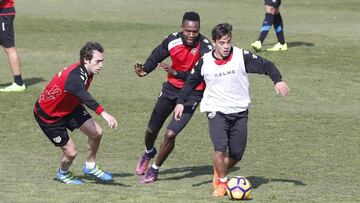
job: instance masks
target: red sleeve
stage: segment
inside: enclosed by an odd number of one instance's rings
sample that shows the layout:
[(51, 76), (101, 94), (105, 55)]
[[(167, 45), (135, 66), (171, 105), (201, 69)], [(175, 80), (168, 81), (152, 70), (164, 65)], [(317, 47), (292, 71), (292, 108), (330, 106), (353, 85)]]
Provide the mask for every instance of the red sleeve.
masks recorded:
[(104, 111), (103, 107), (100, 105), (99, 105), (96, 110), (95, 112), (99, 115)]

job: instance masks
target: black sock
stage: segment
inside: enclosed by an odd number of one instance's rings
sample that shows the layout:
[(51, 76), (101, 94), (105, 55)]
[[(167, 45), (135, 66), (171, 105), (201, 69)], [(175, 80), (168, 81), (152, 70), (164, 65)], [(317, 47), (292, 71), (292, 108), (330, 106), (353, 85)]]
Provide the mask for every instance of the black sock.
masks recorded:
[(274, 15), (273, 15), (270, 13), (265, 13), (265, 18), (262, 25), (259, 38), (257, 39), (260, 40), (262, 44), (265, 39), (274, 21)]
[(21, 75), (14, 75), (14, 81), (17, 85), (22, 86), (24, 84), (22, 79)]
[(283, 21), (280, 13), (276, 13), (278, 14), (275, 14), (274, 19), (274, 27), (278, 41), (279, 42), (281, 43), (279, 44), (284, 44), (285, 42), (285, 40), (283, 32)]

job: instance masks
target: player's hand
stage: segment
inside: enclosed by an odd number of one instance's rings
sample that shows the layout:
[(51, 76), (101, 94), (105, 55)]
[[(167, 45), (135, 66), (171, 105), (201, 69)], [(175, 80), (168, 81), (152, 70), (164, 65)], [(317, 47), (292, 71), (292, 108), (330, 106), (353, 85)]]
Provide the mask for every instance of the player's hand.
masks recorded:
[(104, 110), (101, 114), (102, 117), (107, 121), (108, 125), (109, 128), (113, 128), (117, 129), (117, 123), (116, 119), (105, 111)]
[(177, 104), (174, 110), (174, 118), (177, 122), (178, 121), (180, 120), (184, 109), (184, 105), (182, 104)]
[(135, 71), (135, 72), (139, 77), (143, 77), (147, 74), (144, 70), (143, 64), (139, 63), (137, 63), (134, 65)]
[(282, 81), (275, 84), (275, 90), (277, 94), (279, 93), (283, 95), (284, 96), (288, 96), (290, 90), (288, 86), (285, 82)]
[(164, 71), (165, 71), (174, 76), (178, 75), (177, 74), (177, 71), (172, 68), (169, 64), (164, 63), (160, 63), (159, 62), (158, 67), (164, 69)]

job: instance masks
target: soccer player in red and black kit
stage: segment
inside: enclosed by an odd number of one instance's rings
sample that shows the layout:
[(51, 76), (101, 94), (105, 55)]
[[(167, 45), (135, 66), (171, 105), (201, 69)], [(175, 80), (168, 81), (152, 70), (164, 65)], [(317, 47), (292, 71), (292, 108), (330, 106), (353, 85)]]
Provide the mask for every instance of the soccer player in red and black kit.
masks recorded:
[(23, 82), (21, 74), (20, 58), (15, 47), (14, 23), (15, 15), (16, 14), (14, 4), (14, 0), (0, 0), (0, 46), (4, 46), (3, 47), (7, 55), (9, 64), (11, 68), (14, 78), (14, 82), (9, 86), (0, 89), (0, 92), (24, 91), (27, 88)]
[(54, 145), (61, 148), (63, 153), (59, 170), (57, 172), (56, 179), (67, 184), (83, 184), (83, 181), (73, 175), (68, 169), (77, 155), (77, 151), (73, 140), (69, 137), (67, 129), (72, 131), (78, 127), (88, 138), (87, 155), (87, 159), (83, 169), (84, 174), (93, 176), (103, 181), (111, 181), (113, 176), (109, 173), (99, 168), (95, 163), (96, 154), (99, 147), (102, 135), (102, 130), (98, 123), (94, 120), (84, 107), (83, 104), (103, 117), (108, 124), (108, 128), (117, 128), (117, 122), (115, 118), (106, 112), (100, 104), (91, 96), (87, 90), (89, 87), (94, 75), (99, 73), (103, 67), (104, 51), (102, 46), (96, 42), (88, 42), (80, 49), (80, 61), (77, 62), (65, 68), (54, 76), (54, 77), (46, 87), (42, 94), (35, 103), (34, 112), (35, 119), (45, 134)]
[[(135, 71), (138, 76), (142, 77), (149, 73), (159, 66), (168, 72), (168, 80), (164, 83), (160, 94), (154, 108), (147, 128), (145, 131), (145, 152), (140, 159), (135, 171), (139, 175), (144, 175), (141, 180), (142, 183), (149, 183), (154, 182), (157, 178), (160, 167), (174, 148), (175, 144), (175, 138), (186, 125), (189, 121), (195, 111), (197, 106), (201, 100), (204, 88), (204, 83), (200, 84), (193, 92), (189, 100), (184, 104), (185, 110), (181, 120), (176, 121), (172, 118), (165, 131), (164, 140), (160, 147), (159, 153), (154, 164), (148, 170), (148, 165), (151, 158), (155, 156), (157, 152), (154, 144), (159, 131), (167, 118), (173, 111), (176, 105), (177, 94), (181, 89), (189, 73), (200, 57), (204, 54), (212, 50), (212, 46), (207, 38), (200, 34), (200, 16), (195, 12), (186, 12), (183, 16), (181, 28), (181, 32), (174, 33), (165, 38), (161, 44), (154, 49), (146, 61), (144, 65), (140, 63), (135, 64)], [(160, 62), (170, 56), (172, 62), (171, 66)]]

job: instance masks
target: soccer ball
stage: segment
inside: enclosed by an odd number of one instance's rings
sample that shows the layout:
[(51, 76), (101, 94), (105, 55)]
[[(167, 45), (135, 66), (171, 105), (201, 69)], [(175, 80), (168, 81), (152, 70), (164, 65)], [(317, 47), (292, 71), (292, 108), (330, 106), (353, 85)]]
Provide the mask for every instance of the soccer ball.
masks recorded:
[(242, 176), (234, 176), (228, 181), (227, 186), (227, 194), (233, 199), (238, 200), (242, 200), (251, 198), (250, 195), (252, 189), (251, 184), (249, 181), (249, 180)]

